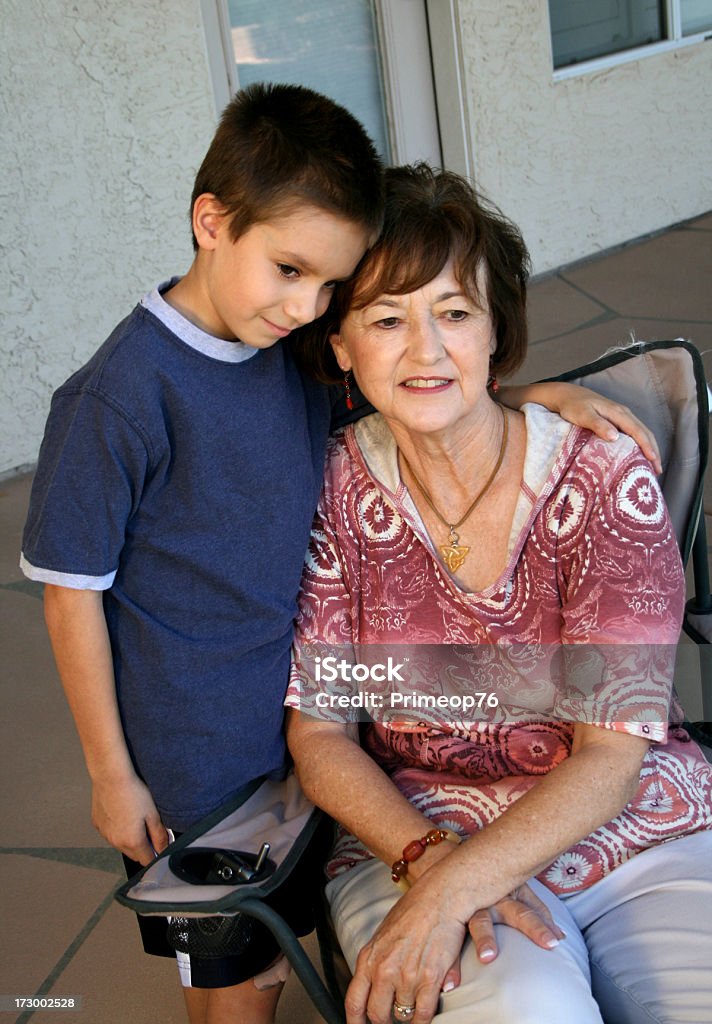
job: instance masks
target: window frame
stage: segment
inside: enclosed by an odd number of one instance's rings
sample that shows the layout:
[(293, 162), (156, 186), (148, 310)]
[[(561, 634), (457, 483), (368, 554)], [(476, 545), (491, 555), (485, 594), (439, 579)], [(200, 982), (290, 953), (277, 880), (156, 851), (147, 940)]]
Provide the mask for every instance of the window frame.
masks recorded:
[(680, 0), (665, 0), (665, 16), (668, 38), (656, 42), (573, 64), (560, 68), (554, 68), (553, 44), (551, 30), (550, 8), (547, 0), (547, 13), (550, 54), (554, 83), (580, 76), (598, 72), (643, 59), (712, 40), (712, 28), (687, 36), (682, 36), (682, 20)]
[(226, 3), (221, 0), (200, 0), (200, 6), (208, 69), (212, 85), (212, 93), (216, 118), (220, 114), (238, 89), (234, 60), (231, 51), (231, 33)]
[(426, 5), (423, 1), (413, 10), (412, 0), (370, 0), (376, 31), (392, 166), (423, 160), (437, 166), (442, 165), (442, 154)]

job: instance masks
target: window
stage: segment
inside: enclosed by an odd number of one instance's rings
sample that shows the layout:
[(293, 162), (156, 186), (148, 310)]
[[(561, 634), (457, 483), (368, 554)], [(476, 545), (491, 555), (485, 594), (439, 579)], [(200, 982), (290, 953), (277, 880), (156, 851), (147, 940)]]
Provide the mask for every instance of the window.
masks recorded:
[(681, 27), (682, 35), (686, 36), (712, 30), (712, 2), (708, 0), (680, 0)]
[[(221, 110), (235, 91), (255, 81), (274, 81), (306, 85), (335, 99), (361, 120), (387, 162), (405, 163), (423, 159), (439, 165), (442, 161), (431, 57), (426, 0), (310, 0), (309, 4), (296, 4), (291, 0), (200, 0), (217, 111)], [(455, 0), (436, 0), (447, 14)]]
[(654, 47), (653, 52), (696, 36), (712, 28), (712, 0), (549, 0), (549, 7), (554, 69), (562, 69), (595, 59), (619, 55), (619, 59), (630, 59), (626, 52), (643, 47)]
[(390, 156), (376, 42), (375, 25), (368, 0), (317, 0), (308, 4), (295, 4), (289, 0), (227, 0), (237, 82), (241, 88), (255, 81), (272, 81), (304, 85), (328, 95), (346, 107), (364, 124), (385, 159)]
[(663, 19), (662, 4), (657, 0), (549, 0), (554, 66), (556, 68), (658, 41), (663, 38)]

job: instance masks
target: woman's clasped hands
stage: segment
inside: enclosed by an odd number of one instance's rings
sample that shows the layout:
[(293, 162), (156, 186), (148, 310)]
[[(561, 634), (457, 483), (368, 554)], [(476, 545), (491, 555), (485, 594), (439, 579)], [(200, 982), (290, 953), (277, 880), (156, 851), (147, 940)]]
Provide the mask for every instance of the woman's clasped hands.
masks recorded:
[(428, 1024), (437, 1013), (440, 995), (457, 987), (460, 982), (460, 956), (468, 934), (475, 949), (464, 954), (476, 956), (484, 964), (495, 960), (498, 950), (494, 924), (505, 924), (520, 931), (539, 947), (553, 949), (565, 935), (554, 922), (547, 907), (525, 883), (490, 906), (469, 912), (476, 899), (471, 889), (469, 900), (455, 884), (455, 873), (440, 863), (430, 868), (394, 906), (372, 938), (360, 951), (345, 1002), (347, 1024), (390, 1024), (393, 1020)]

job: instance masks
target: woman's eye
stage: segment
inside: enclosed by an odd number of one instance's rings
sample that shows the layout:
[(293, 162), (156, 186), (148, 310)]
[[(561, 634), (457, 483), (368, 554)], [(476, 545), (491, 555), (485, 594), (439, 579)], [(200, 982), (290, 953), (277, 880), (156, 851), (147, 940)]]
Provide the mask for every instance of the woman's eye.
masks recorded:
[(277, 266), (279, 272), (282, 277), (289, 279), (293, 279), (298, 277), (299, 273), (298, 269), (290, 265), (278, 263)]
[(376, 321), (376, 326), (386, 329), (391, 329), (397, 326), (400, 320), (396, 317), (387, 317)]
[(464, 310), (455, 309), (453, 310), (447, 310), (444, 315), (446, 319), (455, 322), (460, 322), (468, 318), (468, 312)]

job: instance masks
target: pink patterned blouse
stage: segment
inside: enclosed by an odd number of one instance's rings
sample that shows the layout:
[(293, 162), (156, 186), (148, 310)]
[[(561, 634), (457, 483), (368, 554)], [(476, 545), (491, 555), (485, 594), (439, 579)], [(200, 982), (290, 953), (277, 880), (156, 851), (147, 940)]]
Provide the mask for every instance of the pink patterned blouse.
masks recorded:
[[(497, 581), (476, 594), (462, 590), (437, 556), (398, 471), (395, 442), (379, 414), (346, 428), (330, 442), (324, 485), (303, 577), (288, 706), (343, 722), (343, 716), (315, 700), (325, 685), (316, 679), (314, 654), (321, 644), (335, 650), (374, 645), (496, 645), (491, 651), (562, 651), (561, 645), (589, 645), (586, 651), (614, 651), (605, 672), (606, 692), (625, 690), (627, 675), (636, 694), (647, 691), (649, 699), (624, 702), (625, 716), (586, 716), (586, 701), (568, 700), (568, 713), (558, 718), (511, 707), (460, 717), (441, 713), (400, 716), (369, 708), (371, 723), (361, 729), (362, 745), (393, 779), (402, 793), (435, 823), (467, 835), (487, 825), (570, 754), (575, 719), (644, 736), (653, 741), (644, 759), (638, 792), (621, 814), (557, 857), (538, 878), (560, 896), (584, 889), (640, 851), (666, 840), (712, 826), (712, 767), (680, 726), (681, 716), (674, 698), (669, 716), (646, 688), (652, 678), (667, 680), (682, 616), (684, 584), (678, 549), (656, 479), (647, 461), (627, 437), (610, 444), (566, 423), (537, 405), (525, 407), (528, 437), (522, 484), (512, 527), (507, 565)], [(329, 870), (332, 877), (370, 855), (357, 839), (341, 831)], [(486, 675), (475, 689), (487, 692), (502, 674)]]

